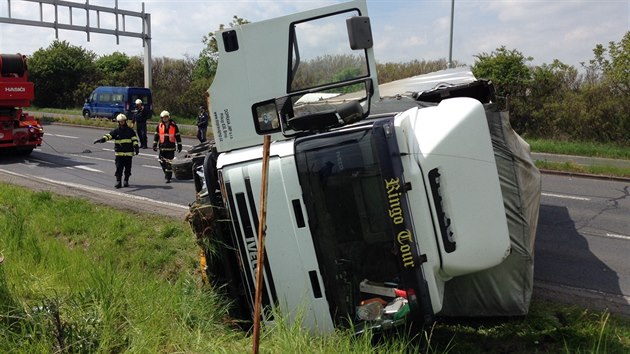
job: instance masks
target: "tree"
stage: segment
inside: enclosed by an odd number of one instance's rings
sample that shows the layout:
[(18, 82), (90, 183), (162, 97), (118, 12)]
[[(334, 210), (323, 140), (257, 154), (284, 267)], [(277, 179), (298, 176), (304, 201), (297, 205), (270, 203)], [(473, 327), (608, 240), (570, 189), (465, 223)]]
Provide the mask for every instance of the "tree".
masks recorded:
[(71, 45), (67, 42), (55, 40), (48, 48), (35, 51), (29, 60), (29, 75), (35, 87), (34, 105), (40, 107), (65, 108), (73, 108), (82, 104), (84, 97), (80, 98), (76, 91), (82, 82), (92, 82), (97, 72), (94, 63), (96, 54), (81, 47)]
[[(593, 51), (596, 57), (589, 62), (593, 68), (601, 70), (606, 81), (616, 89), (619, 93), (628, 97), (630, 93), (630, 31), (625, 33), (624, 37), (617, 43), (613, 41), (609, 42), (608, 49), (605, 49), (603, 45), (597, 44)], [(605, 57), (607, 53), (609, 58)]]
[(504, 45), (490, 53), (484, 53), (474, 56), (477, 58), (472, 68), (473, 74), (478, 78), (491, 80), (494, 84), (496, 92), (497, 104), (499, 109), (506, 109), (510, 112), (511, 122), (515, 130), (520, 133), (525, 131), (527, 124), (528, 117), (523, 105), (528, 86), (531, 80), (531, 74), (526, 62), (534, 60), (532, 57), (526, 57), (520, 52), (514, 49), (510, 50), (506, 49)]
[(527, 92), (523, 100), (523, 110), (527, 112), (528, 119), (526, 129), (526, 133), (536, 136), (548, 138), (553, 138), (565, 135), (561, 130), (565, 123), (560, 119), (567, 115), (557, 114), (559, 110), (570, 95), (578, 92), (581, 85), (582, 80), (575, 67), (565, 64), (556, 59), (552, 64), (544, 64), (530, 68), (531, 76), (530, 84), (528, 85)]
[[(166, 109), (172, 114), (195, 116), (197, 112), (199, 101), (190, 102), (187, 92), (191, 88), (193, 67), (195, 66), (195, 61), (190, 59), (175, 59), (163, 57), (153, 59), (153, 88), (154, 110), (157, 112)], [(198, 92), (199, 100), (203, 100), (203, 92)]]

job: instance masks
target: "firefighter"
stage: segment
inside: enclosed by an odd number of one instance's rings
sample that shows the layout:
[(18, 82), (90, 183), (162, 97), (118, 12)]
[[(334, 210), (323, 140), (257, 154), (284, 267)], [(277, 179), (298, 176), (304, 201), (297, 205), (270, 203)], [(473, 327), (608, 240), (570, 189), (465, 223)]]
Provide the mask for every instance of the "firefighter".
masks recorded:
[(168, 111), (162, 111), (160, 115), (162, 121), (157, 125), (152, 149), (157, 152), (159, 147), (159, 160), (165, 176), (166, 183), (170, 183), (172, 176), (172, 169), (171, 162), (175, 155), (175, 151), (181, 152), (182, 148), (182, 144), (179, 129), (175, 122), (171, 119)]
[(124, 187), (129, 187), (129, 178), (131, 174), (132, 162), (133, 155), (138, 155), (139, 151), (138, 139), (134, 130), (127, 125), (127, 118), (124, 114), (120, 114), (115, 118), (118, 123), (118, 127), (106, 134), (101, 138), (94, 141), (94, 144), (103, 142), (114, 139), (115, 149), (115, 163), (116, 169), (115, 173), (116, 181), (115, 188), (121, 188), (121, 180), (124, 174)]
[(208, 125), (209, 118), (208, 113), (205, 108), (204, 106), (200, 106), (196, 124), (197, 126), (197, 138), (200, 142), (201, 143), (205, 142), (207, 140), (206, 136)]
[(140, 148), (145, 149), (147, 148), (147, 122), (150, 118), (151, 113), (149, 109), (144, 106), (141, 99), (136, 99), (135, 104), (136, 104), (136, 108), (133, 113), (132, 120), (134, 122), (138, 137), (139, 138)]

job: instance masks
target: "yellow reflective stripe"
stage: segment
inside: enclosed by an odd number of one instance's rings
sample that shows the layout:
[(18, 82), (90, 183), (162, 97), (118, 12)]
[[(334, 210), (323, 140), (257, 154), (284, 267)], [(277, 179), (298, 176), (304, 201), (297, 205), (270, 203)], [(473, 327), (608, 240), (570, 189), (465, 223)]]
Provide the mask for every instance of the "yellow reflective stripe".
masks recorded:
[(117, 139), (119, 140), (115, 140), (115, 143), (119, 144), (128, 143), (132, 143), (132, 139)]
[(159, 150), (166, 151), (174, 151), (177, 149), (173, 148), (162, 148)]
[(105, 134), (104, 137), (105, 138), (108, 140), (111, 140), (113, 138), (112, 135), (108, 134)]
[(133, 156), (134, 154), (134, 152), (115, 152), (115, 156)]

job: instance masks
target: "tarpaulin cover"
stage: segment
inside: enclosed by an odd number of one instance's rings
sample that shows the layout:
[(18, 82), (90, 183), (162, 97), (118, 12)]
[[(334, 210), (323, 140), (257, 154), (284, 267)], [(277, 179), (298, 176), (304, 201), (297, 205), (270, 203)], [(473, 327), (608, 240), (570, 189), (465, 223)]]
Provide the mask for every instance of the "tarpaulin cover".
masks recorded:
[(454, 316), (501, 316), (522, 315), (528, 313), (533, 287), (534, 261), (534, 245), (540, 201), (541, 185), (540, 173), (531, 158), (529, 145), (511, 129), (507, 113), (494, 111), (492, 105), (486, 105), (486, 114), (491, 135), (507, 218), (511, 241), (512, 251), (503, 263), (490, 269), (476, 273), (451, 279), (445, 285), (443, 310), (437, 315)]

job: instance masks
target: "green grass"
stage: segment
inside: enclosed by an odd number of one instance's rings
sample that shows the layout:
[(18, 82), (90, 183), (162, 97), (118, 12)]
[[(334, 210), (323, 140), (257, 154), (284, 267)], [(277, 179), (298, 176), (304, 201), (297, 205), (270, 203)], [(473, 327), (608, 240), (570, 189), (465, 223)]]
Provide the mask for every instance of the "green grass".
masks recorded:
[[(197, 268), (197, 247), (191, 230), (184, 221), (149, 215), (140, 215), (46, 192), (33, 192), (13, 185), (0, 184), (0, 256), (4, 259), (0, 266), (0, 352), (5, 353), (113, 353), (129, 352), (148, 353), (240, 353), (252, 351), (252, 336), (233, 326), (227, 315), (227, 300), (212, 289), (201, 286), (201, 278)], [(403, 331), (378, 338), (370, 334), (354, 337), (342, 329), (329, 336), (315, 336), (296, 324), (289, 324), (277, 313), (278, 324), (272, 327), (263, 326), (260, 342), (261, 353), (608, 353), (624, 353), (630, 351), (630, 320), (607, 313), (534, 300), (528, 317), (464, 320), (440, 319), (433, 325), (417, 332)]]
[(538, 168), (541, 169), (574, 173), (594, 175), (608, 177), (617, 177), (630, 178), (630, 168), (626, 168), (611, 166), (590, 166), (578, 164), (574, 162), (554, 162), (537, 160), (535, 163)]
[(630, 146), (621, 146), (613, 144), (605, 144), (589, 142), (577, 142), (557, 141), (538, 139), (526, 139), (529, 144), (533, 152), (570, 155), (582, 156), (599, 157), (630, 160)]
[[(576, 142), (554, 141), (539, 139), (527, 139), (533, 152), (567, 155), (608, 158), (613, 159), (630, 160), (630, 147), (621, 146), (613, 144), (604, 144), (589, 142)], [(630, 168), (601, 165), (583, 165), (572, 162), (561, 162), (541, 161), (539, 160), (534, 162), (538, 168), (543, 169), (573, 173), (577, 173), (606, 176), (630, 178)]]

